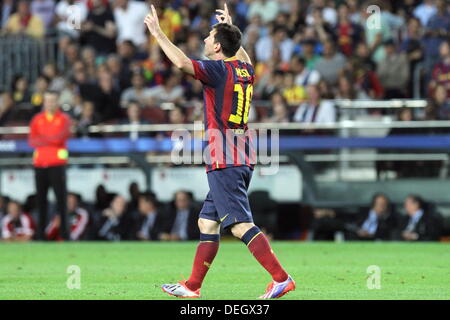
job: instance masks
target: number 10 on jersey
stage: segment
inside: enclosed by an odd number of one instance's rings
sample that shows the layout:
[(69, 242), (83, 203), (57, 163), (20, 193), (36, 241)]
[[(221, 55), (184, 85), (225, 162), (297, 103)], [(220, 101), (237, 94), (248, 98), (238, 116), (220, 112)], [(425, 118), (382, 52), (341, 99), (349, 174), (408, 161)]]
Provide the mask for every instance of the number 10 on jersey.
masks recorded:
[[(234, 84), (234, 91), (238, 93), (237, 100), (237, 107), (236, 114), (230, 114), (229, 121), (237, 124), (241, 124), (243, 116), (243, 124), (246, 124), (248, 120), (249, 108), (250, 110), (250, 104), (253, 92), (253, 86), (250, 84), (247, 85), (245, 92), (245, 104), (244, 101), (244, 90), (242, 84)], [(244, 108), (244, 114), (242, 113)]]

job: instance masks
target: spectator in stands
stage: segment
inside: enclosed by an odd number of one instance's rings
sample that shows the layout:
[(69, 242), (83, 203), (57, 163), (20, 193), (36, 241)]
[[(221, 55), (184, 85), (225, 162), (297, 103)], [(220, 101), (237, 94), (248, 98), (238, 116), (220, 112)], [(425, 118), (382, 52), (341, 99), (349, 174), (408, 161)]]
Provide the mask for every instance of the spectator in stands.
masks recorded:
[[(73, 41), (69, 41), (65, 47), (60, 49), (63, 51), (63, 52), (65, 59), (66, 66), (64, 70), (67, 71), (67, 70), (71, 70), (74, 66), (76, 62), (81, 61), (82, 63), (80, 56), (80, 51), (81, 53), (80, 47), (77, 43)], [(86, 72), (86, 70), (84, 70), (84, 65), (83, 67), (83, 71)]]
[(186, 109), (180, 106), (175, 104), (171, 110), (169, 112), (169, 123), (172, 124), (181, 124), (186, 123), (187, 119), (187, 116)]
[(141, 118), (141, 111), (142, 107), (140, 106), (139, 102), (135, 101), (130, 101), (127, 105), (127, 118), (121, 121), (121, 124), (132, 125), (130, 132), (127, 134), (130, 140), (135, 140), (142, 137), (146, 137), (150, 136), (150, 133), (145, 131), (140, 131), (137, 126), (145, 124), (150, 124), (150, 122), (146, 120)]
[(13, 96), (11, 92), (5, 92), (1, 95), (0, 106), (0, 126), (4, 126), (6, 124), (10, 121), (14, 119), (15, 107), (15, 102), (13, 98)]
[(276, 49), (280, 49), (280, 57), (283, 63), (288, 63), (290, 59), (294, 49), (294, 42), (287, 36), (287, 32), (284, 26), (278, 26), (274, 28), (274, 29), (272, 34), (262, 37), (258, 40), (255, 47), (256, 51), (257, 60), (261, 62), (267, 62), (271, 59), (273, 54)]
[(149, 11), (149, 8), (146, 3), (137, 1), (125, 0), (114, 0), (114, 15), (117, 28), (117, 41), (121, 42), (125, 40), (131, 40), (138, 47), (143, 48), (147, 42), (147, 39), (143, 22)]
[(34, 38), (42, 38), (45, 33), (45, 28), (44, 24), (42, 20), (39, 16), (32, 14), (30, 10), (30, 3), (26, 0), (19, 0), (17, 6), (17, 12), (11, 15), (10, 16), (4, 28), (4, 32), (11, 35), (20, 36), (28, 36)]
[(18, 105), (23, 105), (26, 107), (30, 104), (31, 96), (31, 94), (27, 78), (22, 75), (18, 75), (13, 79), (12, 84), (12, 89), (14, 100)]
[(347, 3), (343, 2), (338, 5), (338, 23), (336, 27), (337, 31), (336, 33), (337, 37), (338, 46), (340, 50), (344, 55), (348, 57), (353, 54), (357, 44), (361, 41), (362, 35), (362, 30), (361, 26), (351, 21), (351, 16), (350, 9)]
[(59, 33), (60, 39), (67, 38), (78, 39), (80, 35), (80, 31), (82, 24), (85, 20), (88, 14), (88, 10), (86, 4), (84, 0), (61, 0), (56, 4), (55, 15), (55, 19), (56, 27)]
[(74, 123), (76, 134), (78, 138), (83, 138), (98, 137), (98, 134), (89, 132), (90, 126), (98, 124), (100, 119), (98, 115), (95, 111), (95, 104), (91, 101), (86, 100), (82, 103), (82, 107), (81, 112), (75, 119)]
[(407, 215), (403, 220), (400, 227), (402, 240), (411, 241), (435, 241), (439, 240), (441, 229), (441, 218), (439, 214), (432, 211), (432, 205), (425, 203), (421, 197), (416, 195), (409, 195), (404, 202), (404, 207)]
[(448, 41), (450, 26), (450, 14), (449, 10), (447, 6), (446, 0), (436, 0), (436, 8), (437, 10), (434, 15), (432, 15), (425, 26), (424, 45), (425, 50), (424, 65), (425, 71), (430, 72), (434, 66), (439, 60), (440, 48), (443, 42)]
[(141, 193), (139, 188), (139, 184), (135, 181), (134, 181), (129, 184), (128, 189), (130, 201), (128, 203), (129, 210), (132, 212), (136, 211), (138, 208), (139, 197)]
[(108, 208), (115, 195), (113, 194), (108, 193), (106, 189), (103, 184), (101, 184), (97, 186), (95, 193), (95, 200), (94, 209), (98, 211), (102, 211), (107, 208)]
[[(366, 207), (361, 210), (360, 217), (355, 225), (347, 224), (346, 229), (350, 232), (349, 239), (362, 240), (392, 240), (394, 236), (394, 233), (398, 227), (398, 219), (397, 215), (393, 210), (392, 206), (388, 197), (382, 193), (378, 193), (373, 196), (371, 206), (367, 211)], [(353, 230), (355, 234), (351, 234)]]
[(31, 13), (36, 16), (40, 17), (43, 22), (46, 29), (50, 28), (53, 22), (53, 20), (55, 12), (55, 1), (53, 0), (32, 0), (31, 3)]
[(126, 199), (119, 195), (115, 195), (109, 207), (103, 210), (101, 218), (97, 227), (97, 236), (99, 240), (117, 241), (124, 240), (128, 239), (130, 224), (129, 226), (129, 221), (126, 216), (127, 212)]
[(405, 53), (398, 53), (394, 40), (391, 39), (384, 41), (383, 45), (385, 50), (385, 58), (377, 63), (377, 74), (385, 90), (384, 97), (386, 99), (405, 98), (410, 75), (409, 64), (408, 59)]
[(136, 226), (136, 239), (141, 240), (160, 240), (160, 234), (162, 230), (164, 222), (164, 217), (157, 207), (157, 202), (152, 193), (141, 193), (138, 198), (138, 210), (140, 215), (137, 221)]
[(49, 78), (50, 82), (48, 89), (51, 90), (61, 92), (64, 88), (66, 83), (66, 79), (59, 74), (56, 65), (53, 63), (48, 63), (43, 67), (42, 72), (42, 74)]
[(286, 100), (289, 106), (297, 105), (301, 103), (306, 100), (306, 87), (299, 85), (295, 82), (295, 76), (293, 72), (286, 72), (284, 75), (283, 92), (282, 90), (283, 96)]
[(321, 98), (318, 86), (316, 85), (311, 85), (307, 87), (307, 94), (308, 98), (307, 101), (299, 105), (294, 115), (294, 121), (298, 122), (309, 123), (326, 123), (335, 122), (336, 118), (336, 112), (334, 104), (330, 101), (322, 101)]
[(84, 69), (87, 74), (88, 80), (90, 82), (95, 82), (95, 79), (97, 75), (97, 65), (96, 61), (97, 57), (95, 49), (93, 47), (85, 46), (81, 49), (81, 54), (80, 56), (81, 60), (84, 64)]
[(16, 7), (17, 3), (15, 0), (4, 0), (0, 2), (0, 30), (5, 27), (8, 21), (10, 16), (16, 11)]
[[(89, 221), (89, 214), (85, 209), (81, 207), (81, 195), (74, 193), (68, 193), (67, 199), (67, 203), (68, 217), (70, 221), (70, 240), (75, 241), (83, 240), (84, 235), (86, 231)], [(54, 240), (61, 241), (62, 239), (59, 233), (59, 229), (61, 221), (59, 216), (55, 216), (52, 220), (48, 226), (46, 230), (46, 235), (48, 240)]]
[(100, 56), (105, 56), (116, 51), (116, 44), (115, 44), (117, 32), (114, 15), (108, 1), (102, 0), (93, 0), (90, 2), (92, 7), (81, 27), (81, 31), (82, 41), (87, 45), (93, 47)]
[(95, 108), (96, 112), (100, 115), (100, 122), (108, 121), (119, 118), (122, 114), (120, 104), (120, 93), (118, 89), (114, 87), (113, 78), (110, 72), (107, 71), (103, 72), (99, 72), (98, 77), (98, 85), (94, 87), (96, 93), (94, 96)]
[(61, 222), (61, 235), (64, 240), (69, 238), (66, 210), (66, 174), (65, 169), (68, 159), (67, 141), (70, 136), (71, 121), (68, 115), (62, 112), (59, 107), (59, 94), (56, 92), (48, 91), (44, 94), (43, 111), (34, 116), (30, 124), (30, 130), (28, 142), (31, 147), (35, 149), (33, 160), (33, 165), (35, 169), (35, 179), (37, 194), (37, 201), (39, 212), (38, 239), (45, 239), (45, 228), (47, 224), (48, 206), (48, 202), (47, 197), (49, 188), (52, 188), (56, 197), (57, 207), (57, 212), (60, 216)]
[(320, 57), (316, 52), (315, 48), (317, 43), (313, 38), (307, 38), (301, 41), (301, 56), (305, 59), (306, 65), (307, 68), (311, 70), (316, 70), (316, 65)]
[(428, 22), (430, 19), (436, 12), (437, 11), (434, 0), (425, 0), (415, 8), (413, 12), (414, 16), (418, 18), (423, 26), (427, 26)]
[(409, 73), (410, 75), (408, 85), (409, 97), (411, 97), (414, 91), (415, 73), (417, 67), (419, 63), (423, 60), (423, 55), (422, 34), (422, 30), (419, 19), (412, 17), (408, 21), (407, 34), (400, 47), (402, 52), (404, 52), (407, 56), (409, 64)]
[(339, 73), (343, 70), (346, 64), (346, 59), (344, 55), (336, 51), (334, 42), (330, 38), (324, 43), (323, 52), (323, 56), (316, 62), (315, 68), (326, 82), (332, 85), (336, 85)]
[(20, 242), (26, 242), (31, 240), (34, 234), (34, 223), (30, 215), (24, 212), (23, 211), (18, 201), (10, 200), (7, 205), (6, 214), (1, 221), (2, 237), (3, 241)]
[(439, 85), (435, 88), (434, 92), (434, 96), (432, 100), (431, 101), (431, 105), (435, 111), (436, 117), (431, 117), (435, 119), (446, 120), (450, 120), (450, 99), (447, 95), (448, 91), (443, 85)]
[(450, 99), (450, 40), (442, 42), (442, 43), (439, 49), (441, 59), (433, 68), (431, 81), (429, 86), (429, 90), (431, 95), (437, 86), (440, 85), (446, 88), (447, 92), (447, 99)]
[[(121, 92), (128, 88), (132, 85), (132, 74), (129, 69), (128, 64), (124, 63), (120, 56), (115, 54), (110, 54), (107, 58), (105, 63), (114, 80), (114, 84)], [(119, 48), (121, 47), (119, 44)]]
[(265, 122), (284, 123), (289, 123), (291, 118), (290, 111), (286, 100), (283, 95), (279, 92), (275, 92), (271, 98), (271, 107), (270, 112), (268, 116), (261, 121)]
[(158, 106), (162, 103), (169, 102), (176, 103), (182, 101), (184, 92), (183, 88), (180, 84), (181, 78), (181, 74), (178, 72), (169, 72), (163, 76), (163, 84), (155, 86), (148, 91), (148, 104), (154, 106)]
[(351, 100), (356, 99), (356, 92), (354, 86), (354, 81), (352, 80), (350, 75), (345, 74), (341, 74), (338, 78), (338, 88), (336, 96), (336, 99), (349, 99)]
[(270, 22), (274, 20), (278, 14), (279, 10), (279, 3), (274, 0), (256, 0), (251, 2), (248, 8), (247, 15), (247, 19), (251, 19), (255, 16), (260, 16), (263, 23), (265, 24)]
[(40, 110), (42, 106), (43, 102), (43, 97), (45, 93), (48, 89), (49, 88), (50, 80), (49, 78), (42, 74), (40, 75), (39, 75), (35, 82), (35, 86), (34, 91), (31, 97), (31, 103), (34, 108), (35, 109), (33, 113), (38, 113)]
[(167, 214), (165, 223), (164, 232), (160, 234), (160, 239), (165, 241), (176, 240), (174, 241), (183, 240), (193, 240), (198, 239), (199, 233), (197, 223), (198, 214), (197, 209), (192, 205), (193, 198), (191, 193), (183, 191), (176, 192), (174, 201), (170, 205)]
[(306, 63), (304, 58), (295, 54), (291, 59), (291, 69), (295, 74), (295, 83), (300, 86), (306, 87), (309, 85), (313, 85), (317, 84), (320, 80), (320, 75), (318, 71), (313, 69), (312, 70), (306, 67)]
[(151, 94), (152, 93), (150, 88), (145, 87), (145, 80), (144, 75), (140, 72), (134, 72), (131, 79), (132, 85), (133, 86), (125, 90), (124, 90), (121, 96), (121, 106), (125, 108), (129, 102), (133, 100), (139, 102), (141, 106), (148, 106), (150, 102)]

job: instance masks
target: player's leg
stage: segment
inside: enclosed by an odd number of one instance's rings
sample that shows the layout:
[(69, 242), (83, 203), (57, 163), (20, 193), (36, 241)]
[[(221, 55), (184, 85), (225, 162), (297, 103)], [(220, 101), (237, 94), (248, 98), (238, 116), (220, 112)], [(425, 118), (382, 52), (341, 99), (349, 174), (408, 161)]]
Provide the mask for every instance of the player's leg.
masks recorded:
[(238, 223), (231, 226), (230, 228), (233, 235), (245, 243), (250, 251), (259, 263), (269, 272), (273, 279), (273, 280), (268, 286), (264, 295), (259, 298), (278, 298), (295, 289), (295, 283), (291, 277), (286, 272), (281, 265), (274, 252), (273, 251), (267, 238), (261, 230), (257, 226), (252, 223)]
[(36, 197), (36, 201), (38, 209), (38, 219), (39, 217), (37, 232), (37, 240), (46, 240), (45, 230), (47, 225), (48, 207), (48, 203), (47, 196), (49, 187), (48, 168), (35, 168), (35, 177)]
[(59, 235), (65, 240), (70, 240), (70, 235), (68, 222), (67, 215), (67, 202), (66, 177), (65, 166), (56, 166), (49, 168), (49, 174), (50, 184), (54, 192), (56, 199), (57, 208), (57, 212), (60, 217)]
[(199, 218), (198, 223), (200, 231), (200, 241), (197, 247), (196, 254), (194, 260), (191, 274), (186, 283), (188, 288), (194, 291), (200, 289), (203, 281), (219, 249), (220, 231), (220, 224), (216, 221), (203, 218)]
[(196, 298), (200, 297), (200, 288), (205, 277), (217, 253), (219, 247), (220, 233), (220, 224), (218, 220), (217, 212), (212, 199), (211, 192), (209, 192), (205, 200), (199, 215), (198, 225), (200, 230), (200, 243), (198, 244), (191, 274), (187, 281), (180, 281), (176, 284), (167, 284), (162, 286), (162, 290), (171, 295), (184, 298)]
[(273, 251), (267, 238), (263, 232), (258, 227), (252, 223), (239, 223), (234, 225), (230, 228), (233, 235), (245, 243), (250, 251), (256, 259), (271, 275), (274, 281), (279, 282), (287, 281), (288, 275), (281, 265)]
[(270, 298), (276, 298), (295, 288), (295, 283), (288, 275), (281, 265), (274, 253), (266, 237), (257, 226), (254, 225), (247, 194), (248, 189), (253, 172), (248, 166), (239, 166), (216, 171), (208, 173), (208, 178), (210, 189), (214, 191), (212, 194), (223, 228), (229, 228), (234, 236), (242, 240), (248, 247), (250, 251), (259, 263), (271, 274), (273, 281), (270, 285)]

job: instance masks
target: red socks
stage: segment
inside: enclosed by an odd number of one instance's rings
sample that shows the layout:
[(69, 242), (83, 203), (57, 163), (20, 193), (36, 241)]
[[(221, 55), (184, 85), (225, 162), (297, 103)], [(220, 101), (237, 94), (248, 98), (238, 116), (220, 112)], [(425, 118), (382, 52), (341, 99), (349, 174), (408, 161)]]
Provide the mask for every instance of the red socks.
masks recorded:
[(197, 248), (192, 271), (191, 275), (186, 283), (186, 285), (189, 289), (194, 291), (200, 288), (202, 284), (203, 280), (211, 265), (218, 251), (220, 235), (218, 234), (200, 234), (200, 242)]
[(246, 232), (243, 236), (241, 240), (246, 244), (253, 255), (262, 266), (271, 274), (274, 281), (279, 282), (287, 281), (288, 275), (282, 267), (279, 262), (272, 250), (266, 236), (262, 233), (258, 227), (254, 226)]
[[(246, 244), (253, 255), (257, 260), (271, 275), (274, 281), (280, 282), (287, 281), (288, 275), (282, 267), (272, 250), (266, 236), (262, 233), (258, 227), (254, 226), (245, 233), (241, 240)], [(200, 242), (198, 246), (194, 260), (192, 272), (185, 285), (191, 290), (195, 291), (199, 289), (218, 251), (220, 235), (218, 234), (200, 234)]]

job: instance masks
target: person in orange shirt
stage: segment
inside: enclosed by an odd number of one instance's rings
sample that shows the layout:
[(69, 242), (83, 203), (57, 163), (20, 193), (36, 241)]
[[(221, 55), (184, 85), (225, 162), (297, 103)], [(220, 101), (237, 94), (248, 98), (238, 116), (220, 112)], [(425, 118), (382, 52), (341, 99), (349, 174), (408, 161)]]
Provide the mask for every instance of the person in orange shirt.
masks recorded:
[(50, 187), (52, 188), (56, 196), (57, 208), (57, 214), (59, 214), (61, 223), (60, 228), (61, 235), (63, 239), (69, 239), (68, 228), (66, 214), (66, 174), (65, 169), (68, 159), (67, 141), (70, 136), (71, 121), (69, 116), (60, 110), (58, 102), (59, 98), (59, 93), (54, 91), (45, 91), (43, 101), (43, 110), (34, 116), (30, 124), (29, 145), (35, 149), (33, 157), (33, 165), (35, 169), (35, 180), (37, 199), (37, 203), (39, 214), (39, 221), (37, 231), (37, 239), (45, 240), (45, 228), (47, 224), (48, 206), (47, 194)]
[(45, 34), (45, 27), (44, 23), (40, 17), (31, 13), (30, 8), (30, 3), (25, 0), (19, 0), (17, 6), (17, 12), (11, 15), (7, 21), (4, 29), (4, 33), (8, 34), (17, 35), (24, 35), (35, 38), (43, 38)]

